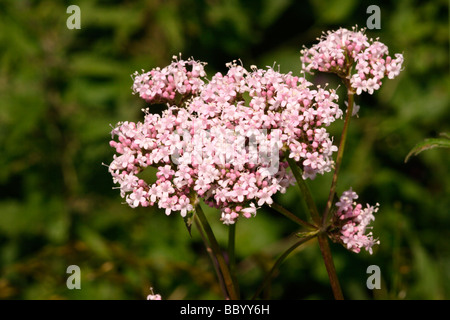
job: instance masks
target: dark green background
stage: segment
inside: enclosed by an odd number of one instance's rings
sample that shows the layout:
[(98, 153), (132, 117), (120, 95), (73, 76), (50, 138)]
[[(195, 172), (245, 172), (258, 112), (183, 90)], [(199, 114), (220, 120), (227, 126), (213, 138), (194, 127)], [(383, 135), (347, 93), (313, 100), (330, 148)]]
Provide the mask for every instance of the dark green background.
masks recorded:
[[(145, 299), (151, 286), (166, 299), (213, 299), (222, 297), (198, 233), (194, 230), (191, 238), (178, 214), (166, 217), (163, 211), (148, 209), (132, 209), (123, 203), (104, 164), (110, 163), (114, 151), (109, 145), (111, 126), (122, 120), (137, 121), (142, 119), (141, 109), (146, 104), (131, 93), (133, 71), (167, 65), (175, 53), (207, 62), (209, 75), (226, 70), (225, 63), (240, 58), (246, 67), (280, 64), (280, 71), (299, 74), (301, 65), (299, 59), (301, 46), (313, 44), (323, 31), (366, 25), (368, 5), (377, 3), (381, 9), (381, 30), (367, 30), (368, 35), (388, 45), (391, 54), (402, 52), (405, 58), (404, 70), (396, 80), (386, 80), (379, 91), (358, 97), (359, 118), (353, 118), (338, 188), (339, 193), (351, 187), (359, 193), (361, 203), (380, 204), (373, 232), (382, 241), (371, 257), (368, 253), (353, 254), (339, 245), (331, 244), (336, 266), (345, 297), (349, 299), (446, 299), (450, 297), (450, 202), (449, 149), (431, 149), (404, 163), (405, 156), (414, 145), (426, 138), (449, 132), (449, 1), (359, 1), (355, 0), (281, 1), (206, 0), (201, 1), (0, 1), (0, 299)], [(293, 239), (297, 228), (284, 218), (262, 209), (254, 219), (240, 220), (237, 226), (238, 275), (243, 298), (250, 298), (267, 270)], [(331, 299), (332, 295), (317, 243), (312, 241), (286, 259), (266, 296), (275, 299)], [(331, 179), (329, 174), (310, 182), (310, 186), (319, 205), (323, 209)], [(81, 267), (81, 290), (68, 290), (66, 269), (71, 263)], [(66, 7), (76, 3), (81, 9), (81, 30), (68, 30)], [(276, 200), (304, 217), (296, 188)], [(379, 265), (382, 277), (381, 290), (367, 290), (368, 265)], [(221, 243), (226, 244), (227, 228), (218, 221), (219, 213), (208, 209), (207, 214)], [(327, 75), (319, 75), (308, 79), (336, 87), (336, 79)], [(337, 140), (342, 120), (330, 127)], [(345, 96), (342, 85), (338, 94)]]

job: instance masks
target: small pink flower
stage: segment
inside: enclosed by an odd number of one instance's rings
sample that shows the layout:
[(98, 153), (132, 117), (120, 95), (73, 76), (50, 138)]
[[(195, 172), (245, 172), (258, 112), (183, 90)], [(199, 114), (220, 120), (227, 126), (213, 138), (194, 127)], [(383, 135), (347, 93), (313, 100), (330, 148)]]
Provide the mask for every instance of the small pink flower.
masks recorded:
[(163, 177), (167, 179), (173, 176), (175, 172), (172, 170), (170, 165), (166, 165), (164, 166), (158, 167), (159, 172), (156, 174), (158, 178), (161, 177)]
[(153, 288), (150, 288), (151, 294), (150, 293), (147, 297), (147, 300), (162, 300), (162, 298), (160, 294), (156, 294), (153, 292)]
[(258, 193), (258, 198), (259, 198), (258, 202), (258, 206), (261, 206), (266, 203), (269, 205), (273, 203), (272, 197), (273, 193), (271, 192), (269, 188), (265, 187)]
[(243, 212), (244, 217), (249, 218), (252, 216), (256, 215), (257, 209), (254, 204), (255, 203), (251, 203), (249, 207), (242, 209), (242, 214)]
[(127, 203), (131, 206), (129, 207), (135, 208), (141, 204), (144, 204), (146, 201), (146, 192), (142, 189), (144, 188), (137, 188), (139, 189), (135, 189), (127, 198)]

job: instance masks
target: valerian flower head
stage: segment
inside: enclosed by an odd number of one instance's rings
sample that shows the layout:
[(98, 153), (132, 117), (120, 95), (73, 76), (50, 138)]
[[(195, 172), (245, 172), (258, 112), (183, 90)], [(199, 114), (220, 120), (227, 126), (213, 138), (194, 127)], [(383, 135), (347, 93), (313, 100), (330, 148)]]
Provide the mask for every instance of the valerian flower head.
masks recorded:
[[(253, 67), (249, 71), (236, 62), (229, 63), (227, 74), (217, 73), (207, 82), (205, 78), (204, 63), (190, 59), (186, 61), (177, 59), (165, 68), (153, 70), (134, 77), (133, 91), (150, 104), (166, 102), (169, 107), (160, 115), (150, 113), (150, 109), (145, 109), (143, 122), (120, 122), (112, 131), (113, 140), (109, 143), (117, 152), (109, 166), (114, 182), (120, 185), (120, 193), (130, 207), (158, 205), (168, 215), (175, 211), (184, 217), (194, 209), (193, 193), (208, 205), (220, 209), (222, 222), (232, 225), (240, 215), (247, 218), (255, 216), (259, 207), (272, 204), (274, 195), (285, 191), (294, 181), (292, 174), (288, 169), (287, 157), (293, 158), (302, 169), (304, 179), (313, 179), (318, 174), (323, 174), (332, 170), (334, 163), (332, 154), (338, 150), (325, 128), (344, 114), (337, 105), (338, 96), (334, 90), (321, 87), (315, 87), (303, 77), (282, 73), (271, 68), (261, 69)], [(154, 182), (144, 180), (140, 174), (149, 167), (157, 168)]]
[(388, 47), (376, 39), (369, 39), (365, 34), (365, 29), (359, 30), (355, 27), (351, 30), (341, 28), (335, 31), (329, 31), (320, 38), (318, 43), (309, 48), (304, 48), (301, 52), (302, 56), (301, 58), (302, 66), (304, 70), (311, 73), (315, 70), (322, 72), (334, 73), (349, 80), (352, 87), (359, 96), (363, 91), (371, 94), (380, 88), (383, 78), (387, 76), (390, 80), (399, 75), (402, 69), (403, 59), (403, 54), (396, 53), (393, 59), (389, 54)]
[(379, 239), (374, 239), (372, 232), (367, 232), (370, 223), (375, 220), (374, 213), (378, 212), (379, 205), (378, 203), (374, 206), (367, 205), (365, 209), (355, 201), (359, 197), (351, 188), (347, 191), (344, 191), (336, 205), (337, 210), (333, 218), (332, 227), (330, 233), (331, 238), (335, 241), (343, 244), (348, 249), (359, 254), (361, 248), (365, 248), (371, 255), (373, 251), (372, 247), (376, 244), (380, 243)]

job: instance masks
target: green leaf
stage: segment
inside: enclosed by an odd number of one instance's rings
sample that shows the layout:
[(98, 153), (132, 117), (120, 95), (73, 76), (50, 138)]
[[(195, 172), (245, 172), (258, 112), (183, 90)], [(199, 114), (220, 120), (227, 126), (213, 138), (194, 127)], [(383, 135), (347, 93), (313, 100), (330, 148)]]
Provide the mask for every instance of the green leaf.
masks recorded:
[(405, 164), (413, 154), (415, 156), (417, 155), (423, 151), (437, 147), (450, 148), (450, 139), (448, 134), (444, 133), (440, 135), (444, 138), (432, 138), (426, 139), (423, 141), (417, 144), (408, 154), (405, 159)]

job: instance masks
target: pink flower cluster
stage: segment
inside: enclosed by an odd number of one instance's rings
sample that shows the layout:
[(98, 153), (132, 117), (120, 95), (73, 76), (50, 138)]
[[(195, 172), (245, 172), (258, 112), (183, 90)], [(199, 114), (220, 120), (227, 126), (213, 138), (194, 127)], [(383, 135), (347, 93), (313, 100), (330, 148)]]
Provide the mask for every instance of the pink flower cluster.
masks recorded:
[(349, 79), (352, 87), (359, 96), (363, 92), (372, 93), (380, 88), (382, 79), (386, 76), (390, 79), (396, 78), (402, 69), (403, 59), (403, 54), (395, 54), (395, 58), (389, 57), (388, 47), (377, 40), (368, 39), (363, 30), (359, 31), (341, 28), (336, 31), (329, 32), (323, 35), (319, 42), (310, 48), (305, 48), (301, 51), (302, 55), (301, 59), (304, 70), (310, 72), (314, 69), (323, 72), (337, 73), (340, 77)]
[(381, 243), (378, 240), (373, 238), (372, 232), (366, 233), (370, 223), (375, 220), (374, 213), (378, 212), (379, 204), (373, 206), (367, 205), (367, 207), (363, 209), (361, 204), (357, 204), (354, 200), (358, 199), (358, 195), (350, 188), (349, 190), (344, 192), (336, 204), (337, 210), (334, 221), (334, 226), (339, 230), (338, 239), (337, 240), (342, 243), (350, 250), (359, 254), (361, 248), (365, 248), (371, 255), (373, 245)]
[[(313, 86), (305, 78), (281, 73), (272, 68), (260, 69), (252, 67), (250, 71), (235, 62), (228, 64), (227, 74), (217, 73), (208, 81), (203, 80), (205, 75), (202, 62), (177, 60), (163, 70), (157, 69), (134, 77), (133, 91), (139, 93), (140, 97), (151, 103), (167, 102), (168, 108), (162, 115), (152, 114), (146, 108), (143, 122), (121, 122), (113, 130), (110, 145), (115, 148), (117, 153), (109, 167), (115, 183), (120, 185), (121, 195), (131, 207), (156, 205), (168, 214), (175, 210), (184, 217), (192, 210), (200, 197), (207, 205), (220, 209), (222, 221), (226, 224), (233, 224), (239, 216), (250, 217), (255, 215), (258, 208), (265, 204), (271, 205), (275, 194), (285, 192), (287, 187), (294, 182), (285, 157), (293, 158), (303, 170), (303, 177), (313, 179), (316, 175), (331, 171), (333, 164), (332, 153), (338, 151), (325, 127), (343, 115), (337, 104), (338, 97), (335, 91)], [(140, 173), (150, 167), (157, 171), (154, 181), (145, 181)]]
[(191, 94), (196, 94), (200, 90), (204, 83), (201, 78), (205, 76), (204, 64), (190, 59), (186, 61), (182, 60), (178, 60), (174, 55), (174, 61), (168, 66), (162, 69), (156, 68), (148, 72), (141, 73), (135, 72), (132, 76), (134, 83), (132, 87), (133, 93), (137, 93), (143, 99), (150, 103), (174, 103), (179, 96), (187, 96)]

